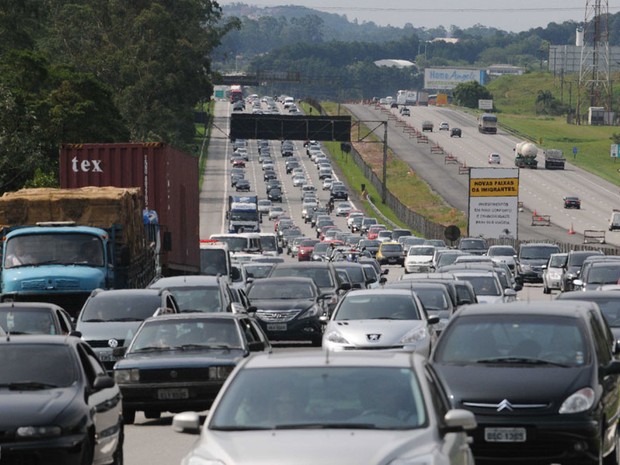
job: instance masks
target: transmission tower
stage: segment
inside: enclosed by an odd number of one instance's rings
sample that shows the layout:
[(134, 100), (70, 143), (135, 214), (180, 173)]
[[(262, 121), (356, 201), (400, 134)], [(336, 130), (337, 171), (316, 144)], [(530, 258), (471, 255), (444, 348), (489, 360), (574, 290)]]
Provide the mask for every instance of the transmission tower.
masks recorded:
[(611, 112), (611, 90), (609, 44), (608, 21), (608, 0), (586, 0), (586, 5), (583, 35), (583, 43), (578, 45), (582, 45), (579, 80), (577, 117), (579, 120), (580, 114), (579, 107), (581, 103), (581, 96), (587, 97), (590, 107), (602, 107)]

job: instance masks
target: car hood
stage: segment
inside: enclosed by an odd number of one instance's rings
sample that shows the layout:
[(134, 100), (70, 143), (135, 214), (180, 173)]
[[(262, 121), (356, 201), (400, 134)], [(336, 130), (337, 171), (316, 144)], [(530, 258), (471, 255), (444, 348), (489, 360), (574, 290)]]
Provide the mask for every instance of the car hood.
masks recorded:
[(423, 327), (426, 325), (424, 321), (418, 320), (388, 320), (369, 319), (365, 320), (350, 320), (330, 321), (325, 330), (325, 335), (331, 331), (338, 331), (352, 345), (359, 347), (363, 346), (368, 347), (393, 345), (398, 343), (404, 335), (414, 329)]
[(521, 264), (526, 264), (532, 266), (540, 266), (545, 265), (548, 261), (548, 259), (527, 259), (521, 258), (519, 260)]
[(83, 340), (101, 340), (113, 338), (116, 339), (125, 339), (129, 334), (133, 335), (142, 323), (142, 321), (130, 322), (108, 322), (90, 323), (78, 322), (76, 330), (81, 332)]
[(77, 399), (79, 390), (73, 386), (68, 388), (46, 389), (47, 390), (10, 391), (4, 388), (0, 390), (0, 405), (2, 405), (2, 415), (0, 415), (0, 430), (7, 430), (15, 427), (17, 418), (21, 425), (25, 425), (32, 424), (36, 425), (51, 424), (60, 424), (58, 417), (74, 402), (84, 402)]
[[(434, 363), (434, 367), (448, 388), (455, 408), (463, 408), (461, 402), (500, 402), (505, 399), (512, 403), (554, 403), (552, 407), (557, 411), (563, 401), (578, 389), (591, 384), (590, 373), (592, 367), (557, 367), (550, 365), (525, 366), (521, 364), (489, 364), (457, 366)], [(484, 380), (484, 388), (481, 389), (480, 380)]]
[(323, 430), (299, 429), (297, 430), (278, 430), (234, 432), (205, 431), (197, 448), (192, 452), (195, 456), (218, 459), (225, 463), (234, 463), (238, 465), (274, 464), (294, 463), (298, 465), (358, 465), (362, 463), (385, 463), (400, 455), (423, 455), (437, 453), (437, 438), (428, 430), (371, 430), (327, 429)]
[(477, 294), (476, 298), (477, 296), (478, 303), (482, 304), (486, 304), (491, 303), (489, 304), (503, 303), (504, 301), (504, 297), (500, 295), (501, 296), (489, 295), (483, 295)]
[(251, 299), (251, 304), (256, 307), (258, 311), (263, 310), (274, 310), (295, 309), (293, 308), (302, 309), (306, 309), (315, 304), (315, 300), (305, 299)]
[(157, 351), (135, 354), (127, 354), (124, 359), (118, 361), (115, 367), (117, 369), (129, 369), (133, 368), (148, 369), (172, 368), (176, 369), (191, 368), (227, 364), (236, 364), (244, 355), (243, 350), (239, 348), (227, 350), (225, 349), (205, 349), (189, 350)]

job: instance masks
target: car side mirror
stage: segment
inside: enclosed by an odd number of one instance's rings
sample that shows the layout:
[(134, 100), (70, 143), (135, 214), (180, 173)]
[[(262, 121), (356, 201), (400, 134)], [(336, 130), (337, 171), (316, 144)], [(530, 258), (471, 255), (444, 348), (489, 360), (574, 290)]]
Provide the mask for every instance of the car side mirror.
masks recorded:
[(440, 320), (439, 316), (433, 315), (435, 316), (429, 316), (427, 319), (427, 323), (430, 325), (438, 324), (440, 321)]
[(125, 356), (127, 349), (127, 347), (123, 346), (121, 347), (115, 347), (112, 351), (113, 356), (116, 358), (122, 358)]
[(93, 390), (98, 391), (105, 389), (111, 388), (115, 386), (115, 382), (113, 378), (107, 375), (97, 375), (93, 383)]
[(235, 267), (231, 267), (230, 274), (231, 280), (235, 281), (240, 279), (241, 275), (241, 273), (239, 269)]
[(264, 342), (260, 341), (253, 341), (248, 343), (248, 348), (250, 352), (259, 352), (264, 350), (265, 346)]

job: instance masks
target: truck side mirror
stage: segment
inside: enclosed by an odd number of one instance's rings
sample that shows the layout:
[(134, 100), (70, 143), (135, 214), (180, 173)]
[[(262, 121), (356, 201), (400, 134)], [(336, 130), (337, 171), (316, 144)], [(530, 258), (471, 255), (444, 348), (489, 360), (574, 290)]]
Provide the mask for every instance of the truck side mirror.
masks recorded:
[(168, 231), (163, 233), (163, 241), (162, 245), (164, 251), (171, 251), (172, 249), (172, 236), (171, 232)]

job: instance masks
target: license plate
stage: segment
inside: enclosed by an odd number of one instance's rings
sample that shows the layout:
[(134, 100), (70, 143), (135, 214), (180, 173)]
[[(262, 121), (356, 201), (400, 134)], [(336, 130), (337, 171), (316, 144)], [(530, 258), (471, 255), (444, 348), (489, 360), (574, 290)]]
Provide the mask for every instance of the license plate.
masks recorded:
[(488, 442), (526, 442), (526, 428), (485, 428), (485, 440)]
[(285, 331), (287, 330), (287, 326), (286, 323), (275, 323), (271, 324), (267, 324), (267, 330), (270, 331)]
[(396, 263), (397, 261), (397, 259), (395, 258), (388, 258), (388, 263)]
[(112, 352), (100, 352), (96, 355), (98, 355), (100, 361), (116, 361), (117, 359), (113, 354)]
[(157, 392), (157, 396), (158, 400), (169, 400), (188, 399), (189, 395), (188, 390), (184, 388), (172, 388), (168, 389), (159, 389)]

